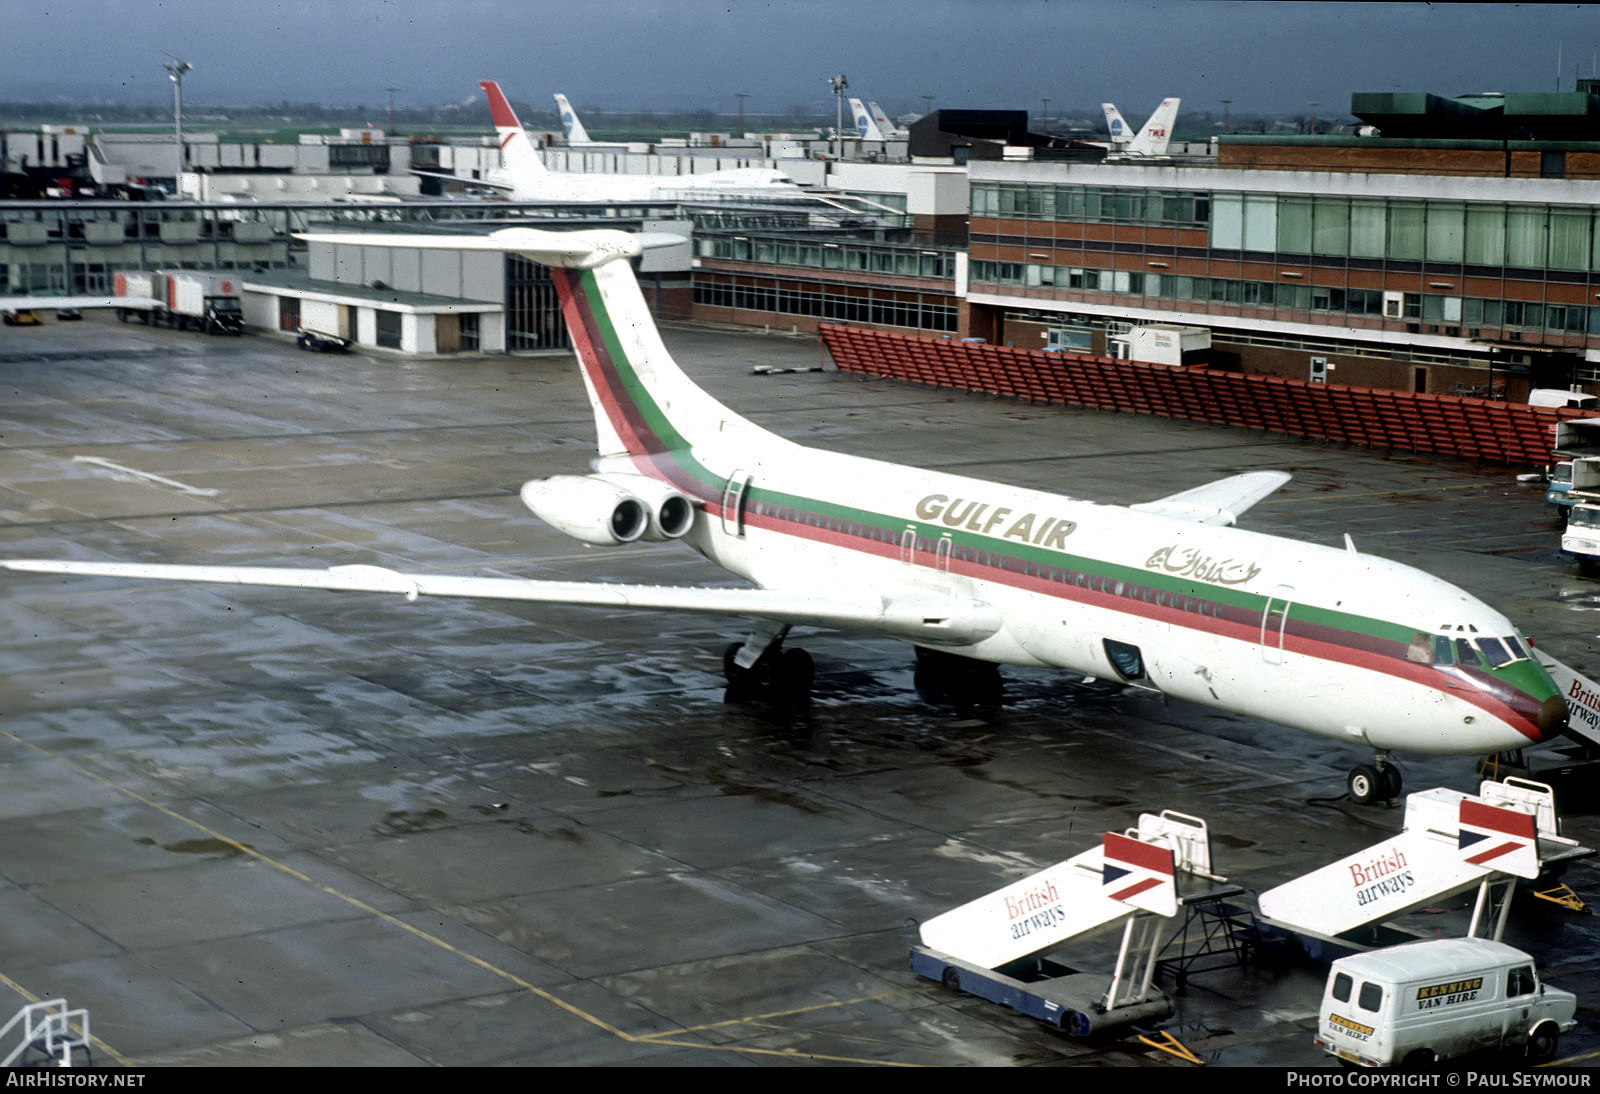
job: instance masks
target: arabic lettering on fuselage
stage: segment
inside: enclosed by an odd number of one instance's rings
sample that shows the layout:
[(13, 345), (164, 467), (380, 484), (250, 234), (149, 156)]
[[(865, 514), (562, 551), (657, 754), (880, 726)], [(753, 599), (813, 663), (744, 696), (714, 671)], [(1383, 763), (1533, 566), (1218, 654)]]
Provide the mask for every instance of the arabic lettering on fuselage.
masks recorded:
[(945, 494), (932, 494), (919, 500), (915, 508), (917, 518), (926, 521), (940, 520), (945, 525), (1043, 547), (1066, 550), (1065, 539), (1077, 528), (1074, 521), (1051, 517), (1043, 518), (1032, 512), (1016, 515), (1011, 508), (959, 498), (952, 500)]
[(1145, 563), (1145, 568), (1190, 577), (1213, 584), (1238, 585), (1250, 581), (1260, 573), (1260, 567), (1253, 563), (1239, 562), (1230, 558), (1218, 559), (1191, 548), (1180, 549), (1174, 545), (1157, 549)]

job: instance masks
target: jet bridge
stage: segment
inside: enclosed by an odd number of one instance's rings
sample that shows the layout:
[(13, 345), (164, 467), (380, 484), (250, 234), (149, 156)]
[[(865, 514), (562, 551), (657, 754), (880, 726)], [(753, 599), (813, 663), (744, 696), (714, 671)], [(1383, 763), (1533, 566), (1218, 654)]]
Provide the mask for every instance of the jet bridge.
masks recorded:
[(1553, 793), (1548, 785), (1511, 777), (1502, 782), (1484, 781), (1477, 796), (1442, 787), (1409, 794), (1401, 833), (1259, 895), (1258, 903), (1261, 925), (1301, 937), (1312, 957), (1334, 957), (1417, 939), (1419, 934), (1391, 923), (1394, 918), (1478, 888), (1479, 897), (1469, 934), (1475, 934), (1493, 881), (1507, 880), (1497, 933), (1503, 929), (1517, 878), (1534, 878), (1551, 867), (1594, 853), (1560, 834)]
[[(1133, 1023), (1155, 1022), (1174, 1013), (1172, 1001), (1153, 982), (1165, 921), (1176, 916), (1179, 909), (1237, 894), (1242, 890), (1212, 872), (1208, 831), (1203, 820), (1169, 811), (1140, 815), (1138, 826), (1122, 834), (1108, 832), (1098, 846), (920, 924), (910, 960), (914, 973), (998, 1003), (1082, 1037)], [(1123, 934), (1115, 967), (1110, 974), (1079, 971), (1063, 963), (1061, 950), (1121, 926)]]

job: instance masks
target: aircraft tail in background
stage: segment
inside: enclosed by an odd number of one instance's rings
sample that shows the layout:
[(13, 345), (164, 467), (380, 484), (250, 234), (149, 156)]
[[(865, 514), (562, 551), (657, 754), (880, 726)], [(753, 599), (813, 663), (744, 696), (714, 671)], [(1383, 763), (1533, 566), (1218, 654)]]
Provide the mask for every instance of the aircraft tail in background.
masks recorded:
[(505, 174), (513, 178), (546, 173), (546, 169), (534, 146), (496, 82), (483, 80), (479, 85), (488, 98)]
[(560, 117), (569, 145), (584, 145), (594, 143), (564, 94), (555, 93), (554, 97), (557, 103)]
[(867, 103), (870, 115), (878, 127), (883, 139), (889, 139), (905, 136), (905, 131), (894, 124), (887, 116), (876, 101)]
[(849, 103), (857, 130), (857, 135), (864, 140), (882, 141), (887, 138), (863, 103), (859, 98), (849, 98)]
[(1167, 153), (1175, 121), (1181, 100), (1175, 96), (1164, 99), (1139, 132), (1121, 151), (1128, 155), (1149, 156), (1161, 156)]
[(1101, 103), (1106, 121), (1110, 139), (1114, 149), (1119, 149), (1133, 139), (1133, 133), (1115, 105), (1111, 103)]

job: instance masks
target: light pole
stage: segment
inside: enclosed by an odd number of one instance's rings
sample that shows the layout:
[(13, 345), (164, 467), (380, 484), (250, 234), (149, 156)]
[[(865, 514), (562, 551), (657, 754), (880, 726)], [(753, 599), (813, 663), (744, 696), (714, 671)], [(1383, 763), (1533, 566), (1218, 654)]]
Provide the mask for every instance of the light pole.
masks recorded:
[(848, 87), (848, 80), (843, 73), (829, 79), (831, 89), (836, 97), (836, 126), (835, 130), (836, 158), (842, 159), (843, 140), (842, 125), (843, 93)]
[(1041, 132), (1048, 138), (1048, 110), (1049, 98), (1042, 98), (1043, 110)]
[(1224, 134), (1231, 133), (1230, 123), (1229, 108), (1232, 100), (1221, 100), (1224, 107)]
[(749, 93), (736, 93), (736, 97), (739, 101), (738, 108), (738, 123), (739, 137), (742, 138), (746, 135), (745, 130), (744, 101)]
[(399, 89), (395, 87), (388, 87), (385, 89), (388, 93), (389, 99), (389, 118), (388, 135), (392, 137), (396, 133), (395, 122), (394, 93)]
[(186, 167), (186, 149), (183, 141), (182, 118), (182, 99), (181, 92), (183, 75), (193, 68), (186, 62), (176, 58), (163, 64), (174, 84), (175, 102), (174, 112), (175, 124), (175, 134), (178, 156), (178, 174), (177, 185), (181, 187), (181, 177)]

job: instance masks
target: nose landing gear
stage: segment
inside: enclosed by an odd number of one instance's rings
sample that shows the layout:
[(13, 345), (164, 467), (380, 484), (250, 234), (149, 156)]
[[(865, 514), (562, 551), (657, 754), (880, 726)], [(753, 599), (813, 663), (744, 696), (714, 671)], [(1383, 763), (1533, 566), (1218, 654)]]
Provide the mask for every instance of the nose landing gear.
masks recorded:
[(1357, 804), (1369, 804), (1380, 801), (1391, 802), (1400, 798), (1403, 787), (1403, 781), (1400, 769), (1388, 761), (1388, 752), (1379, 750), (1375, 753), (1373, 765), (1361, 764), (1352, 769), (1347, 777), (1347, 792), (1351, 801)]

